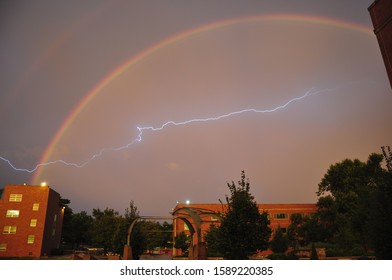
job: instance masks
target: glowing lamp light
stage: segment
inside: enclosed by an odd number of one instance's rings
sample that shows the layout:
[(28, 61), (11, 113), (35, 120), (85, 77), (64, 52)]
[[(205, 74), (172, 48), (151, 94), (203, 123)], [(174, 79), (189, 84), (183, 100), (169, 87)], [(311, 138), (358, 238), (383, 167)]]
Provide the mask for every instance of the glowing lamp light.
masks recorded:
[(40, 186), (42, 187), (47, 186), (47, 183), (45, 182), (41, 182)]
[(188, 205), (190, 204), (190, 200), (186, 200), (185, 202), (187, 206)]

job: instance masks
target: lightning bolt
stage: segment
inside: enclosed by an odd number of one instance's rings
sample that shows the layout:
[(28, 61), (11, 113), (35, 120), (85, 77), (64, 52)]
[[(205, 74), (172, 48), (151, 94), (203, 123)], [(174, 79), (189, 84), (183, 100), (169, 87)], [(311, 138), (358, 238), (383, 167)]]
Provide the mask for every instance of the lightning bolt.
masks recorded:
[(147, 131), (155, 132), (160, 131), (164, 129), (168, 126), (177, 126), (188, 125), (193, 123), (204, 122), (208, 122), (220, 120), (226, 118), (232, 117), (238, 115), (248, 113), (272, 113), (284, 109), (292, 103), (297, 102), (306, 98), (310, 96), (330, 91), (334, 91), (334, 89), (330, 89), (316, 90), (312, 88), (301, 96), (293, 98), (282, 105), (280, 105), (272, 109), (258, 110), (260, 109), (244, 109), (213, 117), (191, 119), (189, 120), (178, 122), (172, 121), (168, 121), (164, 123), (159, 127), (147, 126), (143, 127), (137, 126), (138, 133), (136, 137), (130, 142), (125, 145), (119, 147), (111, 148), (103, 148), (98, 152), (94, 154), (87, 160), (81, 163), (74, 163), (65, 161), (60, 159), (37, 164), (33, 169), (20, 168), (16, 167), (11, 161), (1, 156), (0, 157), (1, 160), (7, 163), (10, 167), (16, 171), (32, 173), (36, 171), (38, 168), (47, 166), (55, 164), (61, 164), (78, 168), (82, 168), (95, 159), (101, 157), (104, 153), (111, 152), (115, 152), (127, 149), (133, 145), (143, 140), (143, 133)]

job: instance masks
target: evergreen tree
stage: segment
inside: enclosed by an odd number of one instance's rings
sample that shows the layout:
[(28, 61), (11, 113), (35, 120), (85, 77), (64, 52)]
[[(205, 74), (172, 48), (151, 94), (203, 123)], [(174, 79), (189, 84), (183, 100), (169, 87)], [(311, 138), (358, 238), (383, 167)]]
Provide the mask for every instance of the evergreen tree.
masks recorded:
[(231, 194), (230, 198), (226, 196), (227, 206), (227, 212), (223, 214), (221, 225), (219, 229), (219, 241), (220, 249), (225, 259), (248, 259), (249, 256), (256, 253), (260, 250), (264, 250), (268, 248), (268, 243), (271, 233), (269, 226), (269, 221), (266, 213), (259, 213), (258, 207), (253, 197), (250, 192), (249, 180), (245, 178), (245, 173), (243, 170), (237, 187), (234, 182), (228, 185)]
[(271, 242), (270, 247), (273, 252), (274, 253), (278, 253), (285, 254), (288, 249), (289, 245), (289, 241), (285, 235), (283, 233), (282, 229), (279, 227), (278, 227)]
[(183, 256), (188, 254), (188, 250), (190, 245), (190, 237), (188, 236), (183, 232), (182, 232), (176, 236), (175, 239), (174, 247), (177, 249), (181, 249), (182, 253)]
[[(132, 256), (134, 260), (138, 260), (147, 247), (145, 238), (141, 231), (141, 223), (136, 223), (134, 227), (130, 237), (130, 241), (132, 249)], [(138, 209), (133, 200), (131, 200), (128, 208), (125, 209), (124, 222), (123, 233), (124, 231), (124, 238), (123, 245), (126, 244), (126, 239), (128, 234), (128, 230), (133, 221), (140, 216)]]
[(218, 227), (213, 223), (212, 223), (206, 233), (204, 237), (204, 239), (207, 245), (207, 255), (210, 257), (221, 257), (222, 253), (220, 252), (219, 241), (219, 227)]

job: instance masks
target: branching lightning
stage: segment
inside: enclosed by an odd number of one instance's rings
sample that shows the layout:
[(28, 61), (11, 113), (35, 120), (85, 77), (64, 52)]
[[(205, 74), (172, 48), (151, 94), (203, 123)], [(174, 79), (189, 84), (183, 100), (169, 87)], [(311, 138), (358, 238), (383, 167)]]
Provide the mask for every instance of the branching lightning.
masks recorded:
[(32, 173), (36, 171), (38, 168), (47, 166), (55, 164), (61, 164), (78, 168), (82, 168), (95, 159), (101, 157), (103, 154), (111, 151), (114, 152), (126, 149), (138, 142), (141, 142), (143, 139), (143, 133), (146, 131), (150, 131), (154, 132), (163, 130), (166, 126), (177, 126), (188, 125), (193, 123), (202, 122), (208, 122), (215, 121), (227, 118), (246, 113), (271, 113), (280, 110), (284, 109), (292, 103), (305, 99), (307, 97), (329, 91), (333, 91), (333, 89), (316, 90), (312, 88), (303, 95), (292, 99), (283, 104), (271, 109), (260, 110), (258, 109), (244, 109), (213, 117), (192, 119), (184, 121), (178, 122), (172, 121), (168, 121), (164, 123), (159, 127), (147, 126), (141, 127), (137, 126), (138, 133), (135, 139), (125, 145), (120, 147), (110, 148), (104, 148), (90, 157), (89, 159), (81, 163), (74, 163), (65, 161), (61, 159), (37, 164), (33, 169), (20, 168), (16, 167), (11, 161), (1, 156), (0, 157), (1, 160), (7, 163), (10, 167), (16, 171)]

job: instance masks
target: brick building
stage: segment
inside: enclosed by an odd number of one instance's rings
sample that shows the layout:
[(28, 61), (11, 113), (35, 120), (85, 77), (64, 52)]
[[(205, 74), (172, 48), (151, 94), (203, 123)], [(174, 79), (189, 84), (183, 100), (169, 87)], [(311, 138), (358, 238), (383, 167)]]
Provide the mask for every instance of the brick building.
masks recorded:
[(392, 87), (392, 0), (376, 0), (369, 6), (368, 10), (370, 14), (374, 28), (374, 32), (377, 38), (378, 42), (384, 62), (387, 72), (391, 86)]
[[(226, 205), (216, 204), (177, 204), (173, 211), (174, 219), (173, 223), (174, 233), (174, 237), (184, 231), (187, 235), (191, 234), (189, 226), (184, 220), (178, 217), (183, 217), (190, 222), (191, 226), (197, 231), (198, 226), (195, 224), (199, 223), (201, 232), (200, 233), (201, 240), (197, 240), (199, 239), (197, 232), (193, 235), (193, 245), (197, 246), (198, 242), (203, 242), (205, 233), (209, 228), (212, 223), (219, 225), (219, 213), (226, 212)], [(290, 218), (292, 214), (308, 215), (316, 212), (316, 204), (258, 204), (259, 212), (267, 212), (270, 222), (270, 227), (273, 231), (280, 227), (285, 232), (290, 224)], [(181, 252), (176, 251), (173, 255), (177, 255)], [(194, 218), (198, 219), (199, 216), (200, 221), (194, 221)], [(267, 254), (271, 252), (264, 252)]]
[(64, 210), (60, 205), (60, 195), (48, 186), (14, 185), (8, 185), (4, 188), (0, 202), (0, 257), (37, 257), (50, 255), (52, 250), (59, 247), (60, 243), (61, 234)]

